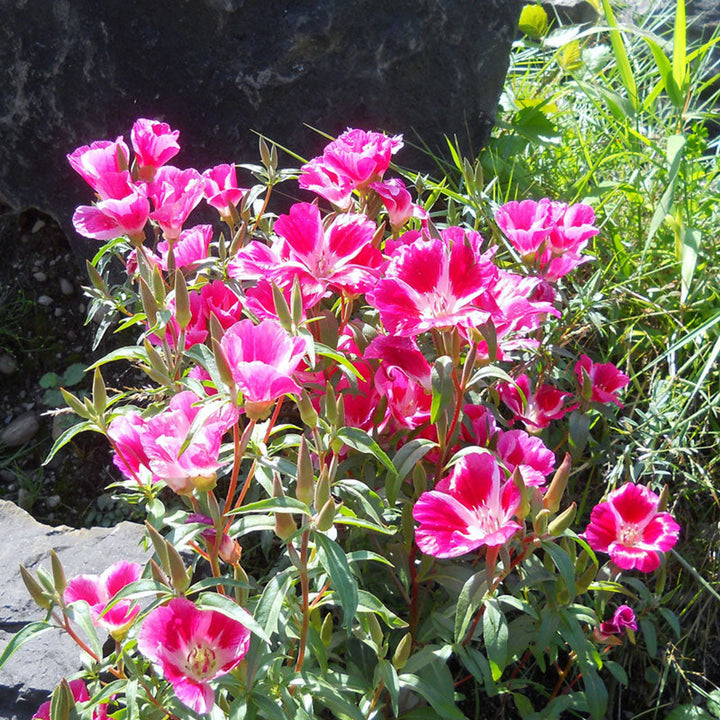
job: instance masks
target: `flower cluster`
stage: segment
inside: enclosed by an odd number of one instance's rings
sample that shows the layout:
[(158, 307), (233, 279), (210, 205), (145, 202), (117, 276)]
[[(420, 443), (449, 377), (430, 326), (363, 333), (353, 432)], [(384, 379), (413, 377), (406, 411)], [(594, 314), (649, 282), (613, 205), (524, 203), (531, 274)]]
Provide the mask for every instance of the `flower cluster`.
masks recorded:
[[(681, 531), (652, 488), (628, 482), (595, 506), (582, 536), (570, 530), (578, 507), (564, 498), (596, 418), (619, 412), (630, 375), (567, 344), (559, 352), (551, 334), (561, 323), (569, 273), (592, 258), (585, 251), (598, 230), (591, 206), (544, 199), (513, 202), (494, 208), (494, 219), (508, 243), (494, 243), (488, 228), (443, 224), (442, 212), (412, 196), (403, 179), (387, 176), (403, 137), (349, 129), (297, 172), (300, 187), (317, 195), (315, 202), (297, 202), (276, 217), (267, 210), (273, 186), (287, 177), (277, 170), (275, 154), (262, 149), (263, 166), (247, 166), (261, 183), (247, 190), (239, 188), (235, 165), (220, 165), (203, 172), (168, 165), (179, 151), (179, 133), (160, 121), (137, 120), (127, 145), (122, 137), (80, 148), (67, 158), (97, 194), (94, 204), (78, 208), (73, 221), (79, 233), (108, 243), (98, 256), (122, 255), (126, 290), (115, 294), (94, 270), (93, 301), (122, 313), (124, 325), (138, 332), (137, 342), (96, 364), (121, 358), (135, 364), (154, 385), (109, 393), (97, 368), (90, 400), (64, 395), (83, 425), (108, 437), (127, 497), (148, 509), (147, 540), (155, 555), (145, 568), (121, 561), (97, 576), (80, 575), (61, 587), (26, 580), (35, 600), (60, 610), (59, 624), (83, 643), (101, 705), (92, 702), (84, 685), (69, 685), (76, 702), (101, 707), (139, 703), (149, 713), (180, 717), (186, 709), (215, 717), (307, 717), (319, 706), (341, 717), (401, 716), (399, 688), (436, 708), (454, 703), (455, 688), (445, 663), (449, 654), (489, 688), (512, 661), (524, 673), (522, 656), (583, 657), (581, 676), (589, 689), (597, 674), (595, 644), (637, 628), (633, 609), (623, 605), (603, 623), (607, 599), (592, 583), (601, 572), (620, 584), (623, 572), (657, 570)], [(117, 649), (103, 653), (82, 642), (73, 626), (86, 602), (93, 625), (112, 634)], [(193, 210), (205, 200), (224, 230), (191, 221)], [(425, 662), (446, 689), (422, 694)], [(377, 654), (377, 670), (366, 677), (354, 659)], [(413, 672), (402, 672), (411, 654), (431, 652), (439, 661), (416, 659)], [(117, 690), (132, 676), (134, 697)], [(111, 689), (102, 694), (107, 673), (116, 676)], [(570, 665), (558, 678), (559, 689), (570, 675)], [(390, 574), (379, 582), (374, 563)], [(576, 697), (578, 712), (590, 706)]]

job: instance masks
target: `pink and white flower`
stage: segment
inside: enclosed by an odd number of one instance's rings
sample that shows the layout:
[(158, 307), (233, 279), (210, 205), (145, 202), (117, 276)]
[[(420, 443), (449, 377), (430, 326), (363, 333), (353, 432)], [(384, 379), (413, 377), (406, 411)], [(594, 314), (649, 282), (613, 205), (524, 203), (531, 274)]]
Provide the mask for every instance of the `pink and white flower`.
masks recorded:
[(243, 393), (243, 406), (248, 416), (254, 419), (264, 417), (278, 398), (289, 393), (300, 393), (301, 389), (292, 377), (307, 351), (307, 342), (303, 337), (290, 337), (278, 322), (268, 319), (255, 326), (251, 320), (243, 320), (231, 326), (223, 336), (220, 345), (237, 387)]
[(272, 271), (272, 278), (279, 286), (292, 286), (295, 276), (299, 279), (303, 295), (309, 301), (319, 301), (328, 289), (352, 295), (364, 293), (375, 285), (379, 274), (378, 268), (382, 262), (381, 253), (371, 245), (376, 228), (375, 224), (362, 215), (343, 214), (334, 219), (325, 230), (319, 209), (315, 204), (297, 203), (291, 207), (289, 214), (278, 216), (273, 229), (279, 236), (272, 249), (279, 259)]
[(149, 201), (142, 190), (135, 188), (124, 197), (118, 199), (112, 198), (102, 200), (91, 206), (78, 206), (72, 218), (73, 225), (78, 233), (82, 236), (104, 241), (126, 236), (136, 240), (144, 238), (144, 229), (148, 219), (150, 211)]
[(564, 392), (548, 384), (541, 384), (532, 391), (530, 385), (530, 381), (527, 375), (522, 375), (515, 379), (515, 384), (507, 383), (498, 384), (498, 392), (501, 399), (515, 416), (512, 422), (519, 420), (523, 422), (528, 432), (537, 434), (550, 424), (552, 420), (561, 418), (575, 406), (567, 406), (567, 400), (573, 397), (571, 393)]
[(596, 551), (608, 553), (615, 565), (624, 570), (638, 569), (642, 572), (652, 572), (660, 565), (660, 553), (669, 551), (677, 542), (680, 527), (668, 512), (658, 512), (659, 496), (647, 487), (629, 482), (608, 494), (607, 500), (598, 504), (592, 511), (591, 518), (584, 535), (591, 548)]
[(397, 247), (383, 277), (367, 296), (368, 302), (379, 310), (383, 325), (390, 335), (415, 336), (432, 328), (473, 327), (486, 322), (492, 314), (484, 307), (488, 304), (494, 305), (486, 292), (497, 276), (497, 269), (486, 254), (480, 255), (472, 235), (468, 234), (468, 241), (460, 240), (454, 230), (460, 230), (460, 235), (464, 235), (461, 229), (447, 228), (441, 238), (419, 239), (411, 244)]
[(206, 170), (202, 174), (205, 182), (204, 187), (204, 196), (208, 204), (217, 209), (222, 218), (230, 217), (233, 209), (240, 203), (247, 190), (238, 187), (237, 183), (236, 168), (234, 164), (222, 164)]
[(495, 221), (525, 262), (533, 264), (536, 258), (536, 254), (552, 231), (549, 200), (543, 199), (538, 202), (531, 199), (520, 201), (510, 201), (499, 208), (495, 213)]
[(629, 384), (630, 378), (619, 370), (613, 363), (595, 363), (586, 355), (582, 355), (575, 367), (575, 373), (582, 390), (585, 383), (585, 375), (589, 378), (592, 393), (589, 400), (602, 403), (614, 403), (622, 409), (623, 405), (617, 396), (617, 392)]
[(155, 209), (149, 216), (160, 225), (167, 240), (174, 241), (179, 237), (184, 223), (189, 215), (202, 198), (204, 190), (204, 182), (202, 176), (194, 169), (181, 170), (173, 166), (163, 166), (156, 173), (153, 181), (148, 184), (148, 194), (153, 201)]
[(412, 202), (411, 196), (400, 178), (392, 178), (379, 183), (373, 183), (368, 186), (379, 195), (386, 209), (392, 230), (396, 233), (413, 217), (423, 220), (427, 219), (428, 215), (424, 208)]
[(100, 575), (78, 575), (69, 581), (63, 595), (64, 602), (68, 605), (80, 601), (88, 602), (93, 623), (106, 630), (117, 640), (121, 640), (140, 611), (140, 607), (133, 600), (122, 600), (106, 610), (111, 600), (120, 590), (139, 579), (142, 573), (142, 567), (137, 563), (119, 560)]
[(401, 135), (390, 137), (374, 132), (368, 132), (357, 129), (349, 129), (326, 146), (321, 157), (315, 158), (301, 168), (301, 174), (298, 181), (300, 187), (315, 192), (342, 209), (349, 209), (353, 190), (365, 191), (370, 183), (380, 181), (390, 165), (391, 156), (401, 148), (403, 144)]
[(520, 430), (510, 430), (508, 431), (498, 431), (496, 450), (497, 454), (511, 475), (515, 469), (519, 471), (526, 486), (544, 486), (547, 476), (555, 471), (555, 455), (540, 439)]
[(140, 178), (147, 181), (152, 180), (157, 169), (164, 165), (181, 150), (178, 143), (179, 131), (171, 129), (167, 123), (141, 118), (135, 122), (131, 131), (131, 141), (134, 150)]
[(416, 530), (416, 541), (421, 551), (439, 558), (452, 558), (468, 553), (484, 545), (494, 547), (505, 544), (522, 526), (512, 519), (521, 501), (519, 490), (512, 481), (502, 481), (503, 474), (492, 454), (478, 450), (463, 456), (454, 466), (449, 476), (442, 479), (433, 490), (422, 494), (413, 508), (413, 517), (420, 523)]
[(599, 634), (602, 638), (606, 638), (610, 636), (622, 634), (622, 630), (628, 630), (637, 631), (638, 627), (633, 609), (626, 605), (620, 605), (616, 610), (611, 620), (601, 622), (599, 629)]
[(144, 620), (138, 636), (138, 650), (150, 660), (164, 678), (171, 683), (179, 700), (196, 712), (202, 714), (209, 713), (213, 708), (215, 696), (211, 681), (228, 673), (240, 663), (248, 651), (251, 637), (249, 630), (241, 623), (213, 610), (200, 610), (190, 601), (184, 598), (175, 598), (166, 605), (158, 607), (151, 611)]
[(121, 135), (114, 141), (97, 141), (88, 146), (81, 146), (72, 153), (66, 156), (72, 168), (81, 175), (86, 182), (104, 199), (108, 197), (100, 190), (101, 181), (109, 174), (117, 174), (127, 170), (129, 161), (129, 149)]

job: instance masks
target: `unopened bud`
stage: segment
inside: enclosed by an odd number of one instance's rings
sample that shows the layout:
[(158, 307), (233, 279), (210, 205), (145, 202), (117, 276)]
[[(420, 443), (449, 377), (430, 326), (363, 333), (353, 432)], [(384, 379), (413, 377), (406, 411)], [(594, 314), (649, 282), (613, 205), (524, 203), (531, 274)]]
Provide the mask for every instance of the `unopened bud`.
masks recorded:
[(574, 520), (577, 510), (577, 505), (574, 501), (567, 509), (549, 523), (548, 528), (548, 532), (553, 536), (558, 536), (565, 532), (570, 526)]
[[(238, 559), (234, 564), (234, 579), (247, 585), (249, 585), (249, 579), (247, 574), (239, 563), (239, 556)], [(239, 606), (244, 606), (247, 600), (248, 594), (248, 587), (235, 586), (235, 599)]]
[(223, 383), (233, 390), (235, 387), (235, 383), (229, 363), (220, 342), (213, 338), (212, 341), (212, 348), (218, 372)]
[(68, 406), (79, 416), (84, 419), (89, 419), (90, 415), (84, 403), (78, 398), (61, 386), (60, 390), (63, 397)]
[(327, 466), (325, 466), (321, 469), (318, 481), (315, 487), (314, 500), (314, 506), (316, 510), (318, 510), (324, 507), (330, 497), (330, 485), (329, 474)]
[(333, 623), (333, 618), (331, 613), (327, 613), (324, 618), (322, 624), (320, 632), (320, 636), (324, 646), (327, 647), (329, 646), (332, 639)]
[(303, 423), (310, 429), (315, 429), (317, 426), (318, 414), (313, 405), (306, 390), (304, 388), (300, 398), (296, 403)]
[(537, 515), (533, 521), (533, 530), (537, 536), (542, 536), (546, 534), (548, 525), (549, 518), (551, 517), (550, 511), (546, 509), (542, 509)]
[(332, 527), (336, 513), (336, 506), (332, 497), (331, 496), (314, 519), (316, 528), (324, 533)]
[(20, 564), (20, 571), (22, 579), (28, 592), (36, 604), (43, 609), (49, 609), (52, 603), (51, 599), (38, 582), (24, 566)]
[(313, 500), (315, 485), (314, 471), (310, 454), (305, 437), (303, 436), (298, 450), (297, 471), (296, 498), (307, 505), (311, 505)]
[(51, 697), (50, 716), (53, 720), (69, 720), (70, 714), (75, 707), (76, 703), (67, 679), (63, 678), (61, 682), (53, 692)]
[(95, 368), (93, 379), (92, 400), (93, 405), (97, 413), (100, 415), (104, 412), (107, 406), (107, 391), (99, 368)]
[(555, 473), (551, 482), (543, 497), (543, 507), (554, 513), (559, 509), (562, 498), (567, 485), (572, 463), (570, 454), (566, 453), (562, 463)]
[(412, 637), (411, 633), (406, 633), (399, 643), (393, 655), (392, 662), (394, 668), (399, 671), (403, 669), (409, 658), (412, 647)]
[(578, 579), (576, 579), (576, 593), (581, 594), (586, 592), (590, 585), (596, 577), (597, 569), (596, 565), (590, 564)]
[(67, 585), (67, 582), (64, 570), (61, 562), (55, 551), (51, 550), (50, 555), (54, 586), (57, 593), (62, 595)]
[(170, 580), (173, 588), (178, 594), (183, 595), (189, 586), (190, 580), (188, 572), (176, 548), (170, 543), (166, 542), (166, 546), (168, 555)]
[(191, 322), (192, 316), (189, 295), (185, 278), (181, 270), (177, 270), (175, 274), (175, 280), (174, 284), (175, 292), (175, 318), (181, 330), (185, 330)]
[(152, 543), (154, 549), (159, 559), (162, 568), (169, 574), (170, 569), (167, 546), (168, 546), (164, 538), (147, 520), (145, 526), (148, 535)]

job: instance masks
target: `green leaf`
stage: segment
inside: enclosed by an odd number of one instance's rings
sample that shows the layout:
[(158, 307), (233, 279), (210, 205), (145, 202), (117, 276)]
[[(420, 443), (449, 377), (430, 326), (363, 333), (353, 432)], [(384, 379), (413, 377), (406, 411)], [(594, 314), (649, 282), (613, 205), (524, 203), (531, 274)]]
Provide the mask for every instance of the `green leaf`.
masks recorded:
[(550, 555), (554, 564), (560, 573), (571, 599), (576, 595), (575, 581), (575, 575), (574, 566), (569, 556), (564, 550), (554, 543), (550, 541), (542, 541), (542, 548)]
[(396, 502), (401, 484), (412, 471), (415, 466), (432, 448), (437, 447), (437, 443), (428, 439), (416, 438), (403, 445), (394, 456), (393, 462), (396, 472), (397, 473), (388, 478), (386, 485), (386, 495), (389, 503), (392, 505)]
[(428, 682), (415, 675), (408, 673), (405, 673), (399, 676), (401, 688), (407, 687), (413, 690), (427, 701), (443, 720), (467, 720), (466, 716), (461, 712), (455, 704), (453, 688), (451, 682), (450, 688), (445, 687), (439, 682)]
[(284, 601), (287, 594), (292, 586), (294, 579), (294, 569), (291, 568), (280, 573), (273, 575), (264, 589), (255, 611), (256, 620), (264, 629), (265, 633), (269, 636), (276, 632), (278, 628), (278, 622)]
[(381, 659), (378, 664), (376, 670), (376, 685), (379, 678), (382, 681), (390, 696), (393, 713), (397, 718), (399, 711), (399, 700), (400, 682), (397, 672), (391, 662), (386, 659)]
[(370, 437), (367, 432), (359, 428), (351, 427), (344, 427), (338, 430), (337, 435), (346, 445), (360, 452), (374, 455), (393, 475), (396, 469), (388, 456), (382, 449), (377, 442)]
[(198, 596), (196, 602), (197, 608), (207, 608), (215, 610), (240, 623), (266, 643), (270, 645), (270, 640), (264, 630), (251, 614), (229, 597), (216, 593), (205, 593)]
[(49, 372), (42, 375), (39, 381), (40, 387), (47, 389), (57, 387), (60, 383), (60, 378), (55, 372)]
[(683, 227), (681, 237), (681, 303), (685, 303), (689, 294), (697, 263), (698, 255), (702, 239), (702, 234), (699, 229)]
[(314, 534), (314, 539), (317, 545), (318, 559), (330, 578), (343, 610), (345, 626), (350, 632), (357, 610), (359, 599), (357, 583), (352, 573), (346, 557), (341, 547), (320, 532)]
[(381, 617), (388, 627), (393, 628), (403, 628), (407, 627), (407, 623), (396, 615), (385, 606), (382, 602), (369, 592), (362, 590), (358, 590), (358, 606), (357, 610), (361, 612), (372, 612)]
[(304, 503), (294, 498), (283, 496), (284, 497), (269, 498), (242, 506), (228, 513), (228, 515), (232, 515), (264, 512), (301, 514), (310, 515), (312, 514), (309, 507)]
[(703, 710), (695, 705), (686, 704), (674, 708), (665, 718), (665, 720), (713, 720), (712, 716), (707, 713)]
[(451, 358), (447, 356), (443, 356), (435, 360), (431, 373), (432, 397), (430, 423), (435, 423), (441, 412), (449, 405), (453, 398), (454, 394), (454, 384), (452, 378), (454, 364)]
[(507, 664), (507, 649), (509, 633), (507, 620), (500, 609), (497, 597), (486, 600), (483, 618), (483, 635), (488, 658), (494, 680), (498, 682)]
[(43, 462), (43, 465), (47, 465), (59, 450), (63, 447), (73, 438), (78, 434), (87, 430), (97, 432), (101, 432), (94, 423), (90, 421), (85, 421), (73, 425), (60, 435), (53, 445), (47, 457)]
[(541, 38), (547, 32), (548, 26), (548, 15), (541, 5), (537, 4), (533, 5), (525, 5), (522, 9), (518, 24), (519, 30), (529, 37), (536, 40)]
[(0, 668), (1, 670), (14, 653), (23, 645), (32, 638), (41, 634), (55, 627), (43, 621), (35, 621), (27, 624), (16, 633), (12, 637), (0, 655)]
[(91, 617), (89, 604), (86, 601), (82, 600), (76, 602), (69, 606), (66, 612), (71, 619), (82, 629), (87, 639), (89, 646), (98, 658), (103, 657), (102, 645), (97, 634), (96, 628)]
[(75, 385), (81, 381), (85, 374), (85, 365), (80, 363), (74, 363), (67, 368), (63, 374), (62, 380), (62, 384), (66, 386), (71, 386)]
[(604, 13), (609, 26), (609, 35), (621, 81), (627, 92), (634, 109), (638, 109), (638, 100), (636, 84), (622, 35), (618, 28), (618, 25), (611, 7), (610, 0), (602, 0), (602, 4)]
[(482, 603), (487, 589), (486, 574), (484, 570), (471, 576), (464, 584), (458, 598), (455, 613), (455, 624), (454, 637), (456, 643), (461, 643), (464, 639), (470, 622)]
[(673, 44), (672, 62), (673, 78), (676, 85), (682, 92), (687, 83), (687, 68), (686, 35), (687, 29), (685, 0), (677, 0), (674, 25)]
[(647, 647), (648, 655), (651, 657), (657, 657), (657, 638), (656, 629), (654, 623), (645, 618), (639, 620), (639, 624)]
[(591, 715), (594, 720), (602, 720), (605, 716), (607, 708), (608, 696), (606, 687), (599, 675), (593, 668), (586, 665), (582, 670), (582, 678), (584, 686), (584, 693), (588, 709)]

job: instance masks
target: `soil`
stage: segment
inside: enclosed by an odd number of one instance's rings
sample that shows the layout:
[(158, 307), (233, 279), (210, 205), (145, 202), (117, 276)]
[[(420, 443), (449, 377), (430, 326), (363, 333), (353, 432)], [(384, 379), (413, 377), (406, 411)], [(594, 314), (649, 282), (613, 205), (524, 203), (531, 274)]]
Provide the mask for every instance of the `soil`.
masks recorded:
[[(87, 303), (82, 286), (88, 284), (83, 257), (76, 255), (64, 233), (52, 219), (34, 210), (16, 213), (0, 208), (0, 378), (0, 498), (13, 501), (32, 513), (39, 521), (53, 525), (66, 524), (76, 527), (113, 524), (129, 516), (130, 508), (123, 503), (115, 503), (103, 488), (118, 477), (105, 439), (97, 433), (83, 432), (58, 453), (48, 465), (43, 464), (56, 438), (70, 419), (66, 416), (53, 414), (55, 406), (64, 404), (57, 388), (62, 384), (77, 394), (91, 390), (91, 374), (78, 372), (121, 342), (112, 336), (93, 351), (94, 323), (85, 326)], [(11, 423), (23, 426), (12, 443), (3, 442), (3, 434)]]

